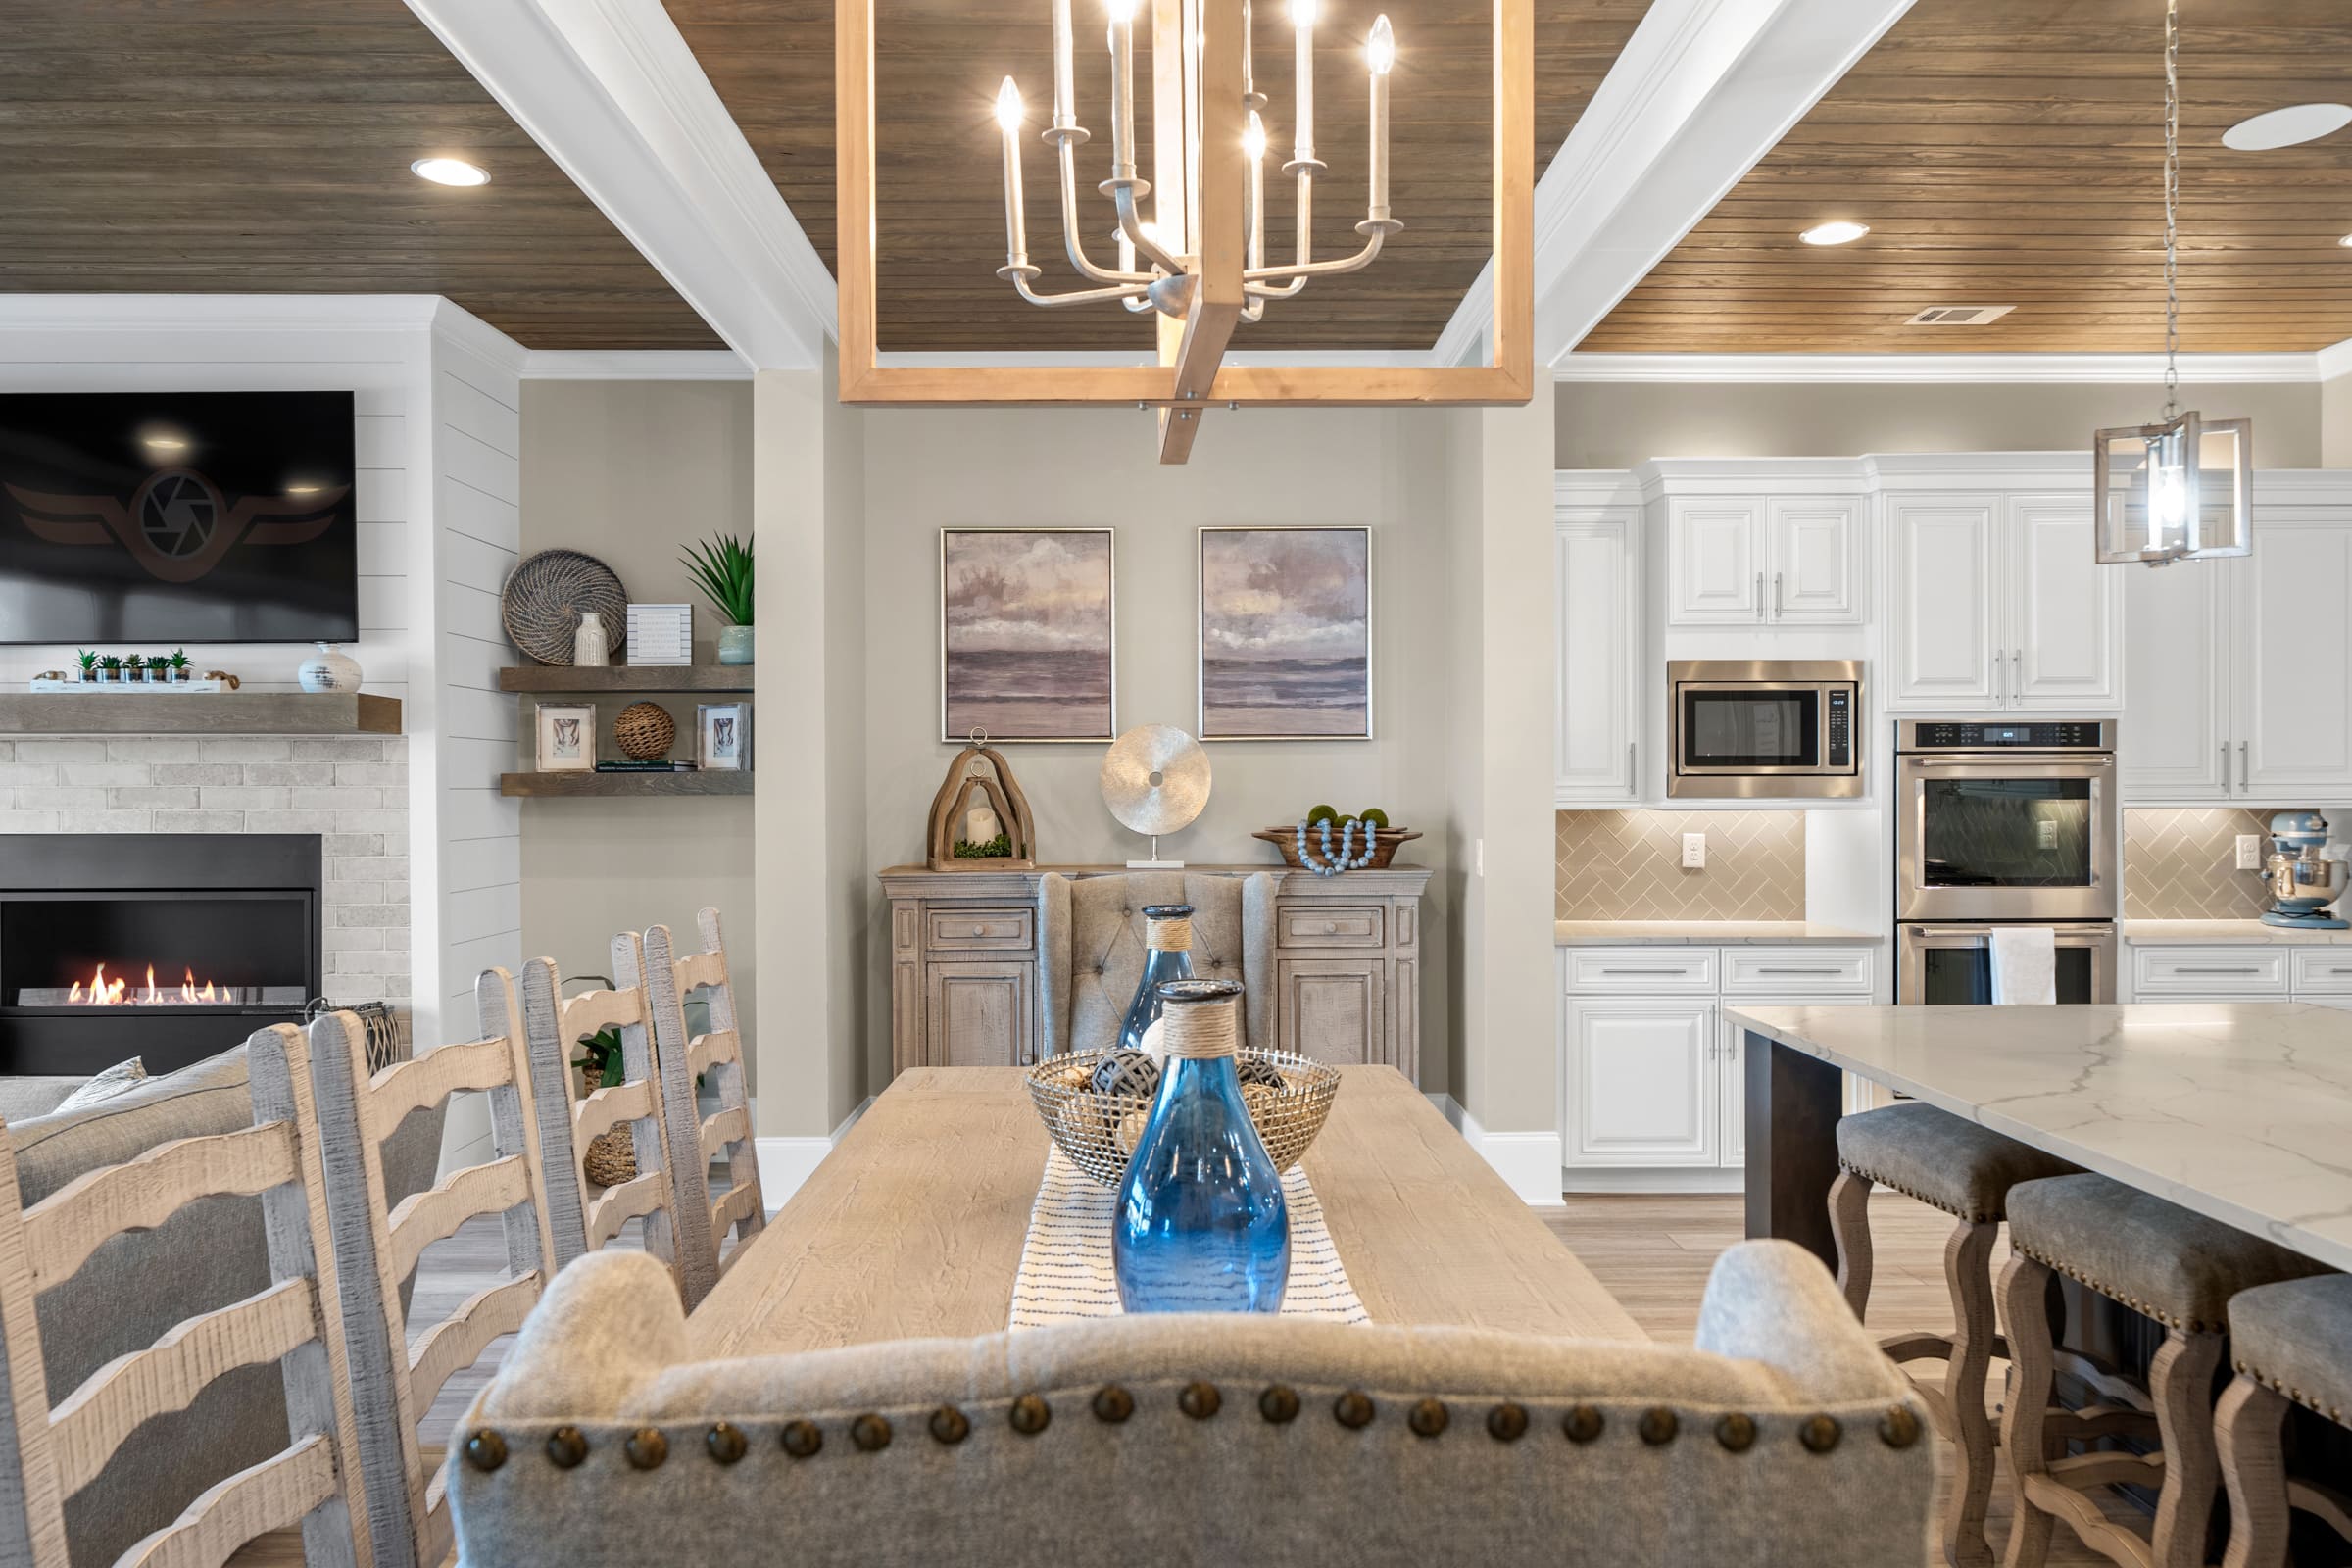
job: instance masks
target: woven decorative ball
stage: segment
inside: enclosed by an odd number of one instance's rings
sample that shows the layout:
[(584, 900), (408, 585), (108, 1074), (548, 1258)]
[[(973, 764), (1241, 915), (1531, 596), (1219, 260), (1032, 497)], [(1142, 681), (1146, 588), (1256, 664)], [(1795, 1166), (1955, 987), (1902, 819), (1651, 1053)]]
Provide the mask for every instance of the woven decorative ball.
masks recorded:
[(642, 701), (628, 705), (614, 717), (613, 739), (625, 756), (636, 760), (649, 760), (664, 757), (677, 737), (675, 721), (665, 709), (654, 702)]
[(615, 643), (612, 651), (617, 660), (625, 652), (617, 639), (625, 630), (627, 598), (619, 578), (604, 562), (580, 552), (552, 549), (534, 555), (519, 563), (501, 589), (501, 617), (508, 636), (526, 656), (543, 664), (566, 666), (573, 662), (574, 636), (583, 612), (596, 612)]
[[(1153, 1095), (1140, 1092), (1131, 1067), (1117, 1051), (1093, 1051), (1051, 1056), (1026, 1073), (1032, 1102), (1052, 1137), (1067, 1156), (1102, 1185), (1116, 1188), (1148, 1121)], [(1238, 1064), (1245, 1077), (1244, 1102), (1278, 1170), (1297, 1164), (1320, 1130), (1341, 1082), (1337, 1068), (1293, 1054), (1243, 1049)], [(1102, 1092), (1105, 1067), (1118, 1092)]]
[[(638, 1173), (631, 1132), (625, 1128), (616, 1128), (593, 1138), (583, 1155), (582, 1169), (589, 1181), (600, 1187), (610, 1188), (634, 1180)], [(602, 1074), (597, 1068), (582, 1069), (586, 1092), (593, 1093), (602, 1086)]]

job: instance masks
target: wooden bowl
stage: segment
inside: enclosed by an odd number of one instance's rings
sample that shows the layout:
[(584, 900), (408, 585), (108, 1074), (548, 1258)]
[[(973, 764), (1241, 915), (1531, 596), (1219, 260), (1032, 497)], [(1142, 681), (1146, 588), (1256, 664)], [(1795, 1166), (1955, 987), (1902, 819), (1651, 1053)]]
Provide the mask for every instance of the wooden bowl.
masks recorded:
[[(1418, 830), (1377, 829), (1372, 857), (1365, 869), (1385, 869), (1389, 867), (1398, 848), (1405, 843), (1423, 836)], [(1285, 864), (1295, 869), (1307, 869), (1298, 858), (1296, 844), (1297, 827), (1293, 826), (1257, 830), (1252, 837), (1275, 845), (1281, 854)], [(1319, 831), (1309, 830), (1309, 845), (1319, 856), (1321, 852)], [(1333, 850), (1336, 855), (1339, 850), (1339, 836), (1335, 829)]]

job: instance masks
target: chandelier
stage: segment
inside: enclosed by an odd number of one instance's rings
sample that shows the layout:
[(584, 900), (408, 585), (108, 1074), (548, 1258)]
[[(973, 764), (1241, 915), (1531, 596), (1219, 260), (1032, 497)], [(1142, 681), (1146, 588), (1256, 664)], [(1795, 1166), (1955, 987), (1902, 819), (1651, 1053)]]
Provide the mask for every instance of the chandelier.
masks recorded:
[(2160, 423), (2096, 430), (2093, 443), (2096, 560), (2101, 564), (2137, 563), (2163, 566), (2175, 561), (2249, 555), (2251, 547), (2251, 419), (2209, 420), (2178, 407), (2179, 307), (2177, 238), (2179, 172), (2178, 0), (2167, 0), (2165, 31), (2165, 99), (2164, 231), (2166, 305), (2166, 403)]
[[(1314, 178), (1328, 167), (1317, 158), (1314, 136), (1314, 52), (1319, 0), (1290, 0), (1295, 68), (1293, 154), (1280, 170), (1295, 180), (1296, 245), (1292, 260), (1269, 265), (1265, 255), (1266, 95), (1255, 89), (1249, 0), (1153, 0), (1152, 88), (1155, 184), (1137, 173), (1135, 44), (1137, 0), (1106, 0), (1111, 77), (1109, 176), (1097, 187), (1115, 211), (1116, 265), (1102, 266), (1089, 255), (1081, 230), (1077, 148), (1091, 138), (1074, 115), (1072, 0), (1053, 0), (1054, 74), (1052, 122), (1041, 137), (1055, 147), (1064, 247), (1072, 268), (1095, 287), (1041, 294), (1027, 247), (1019, 134), (1025, 110), (1014, 79), (1005, 76), (995, 104), (1003, 140), (1007, 262), (998, 272), (1030, 304), (1052, 308), (1115, 301), (1136, 315), (1155, 311), (1192, 334), (1215, 333), (1218, 355), (1234, 323), (1262, 319), (1268, 302), (1296, 297), (1315, 277), (1359, 270), (1377, 259), (1386, 238), (1404, 226), (1389, 210), (1388, 101), (1396, 40), (1386, 15), (1374, 21), (1365, 47), (1369, 100), (1369, 193), (1365, 219), (1354, 226), (1364, 243), (1350, 255), (1316, 262), (1311, 253)], [(1218, 274), (1219, 249), (1240, 247), (1239, 291)], [(1246, 176), (1230, 162), (1233, 149), (1247, 162)]]

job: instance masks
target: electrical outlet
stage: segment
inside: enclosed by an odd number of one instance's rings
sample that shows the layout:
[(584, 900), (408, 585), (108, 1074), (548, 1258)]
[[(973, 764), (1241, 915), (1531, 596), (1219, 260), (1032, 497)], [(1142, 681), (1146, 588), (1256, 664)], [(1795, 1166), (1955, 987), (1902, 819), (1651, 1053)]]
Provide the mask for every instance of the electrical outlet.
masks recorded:
[(2263, 866), (2262, 838), (2256, 834), (2240, 834), (2235, 836), (2235, 868), (2239, 870), (2258, 871)]
[(1681, 865), (1685, 868), (1705, 868), (1707, 861), (1706, 836), (1703, 831), (1682, 834)]

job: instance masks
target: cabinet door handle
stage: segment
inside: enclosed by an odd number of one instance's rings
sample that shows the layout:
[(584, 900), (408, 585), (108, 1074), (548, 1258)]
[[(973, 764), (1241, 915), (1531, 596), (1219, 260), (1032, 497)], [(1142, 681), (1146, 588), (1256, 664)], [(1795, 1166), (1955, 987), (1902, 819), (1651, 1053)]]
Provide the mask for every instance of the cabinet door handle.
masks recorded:
[(2229, 760), (2230, 747), (2229, 742), (2223, 741), (2220, 746), (2221, 766), (2220, 781), (2226, 793), (2230, 790)]
[(1604, 967), (1598, 972), (1607, 976), (1635, 976), (1657, 975), (1682, 976), (1690, 972), (1683, 968), (1672, 966), (1655, 966), (1651, 967), (1626, 967), (1616, 968)]
[(1784, 614), (1784, 573), (1775, 572), (1774, 577), (1774, 617), (1776, 621)]
[(1755, 596), (1758, 604), (1757, 616), (1759, 622), (1765, 618), (1763, 603), (1763, 573), (1759, 570), (1755, 575)]
[(1993, 699), (1996, 707), (2007, 707), (2006, 684), (2006, 664), (1996, 650), (1993, 668), (1994, 684)]
[(2022, 702), (2023, 692), (2022, 665), (2022, 650), (2012, 650), (2012, 672), (2011, 689), (2014, 702)]
[(1753, 972), (1764, 975), (1790, 975), (1838, 976), (1846, 971), (1837, 967), (1782, 967), (1760, 966)]
[(2239, 787), (2241, 792), (2250, 788), (2249, 743), (2240, 740), (2238, 744), (2239, 760)]
[(1627, 748), (1627, 787), (1629, 794), (1638, 795), (1639, 791), (1637, 760), (1637, 742), (1629, 742)]
[(2173, 973), (2187, 975), (2236, 975), (2255, 976), (2263, 972), (2259, 966), (2176, 966)]

